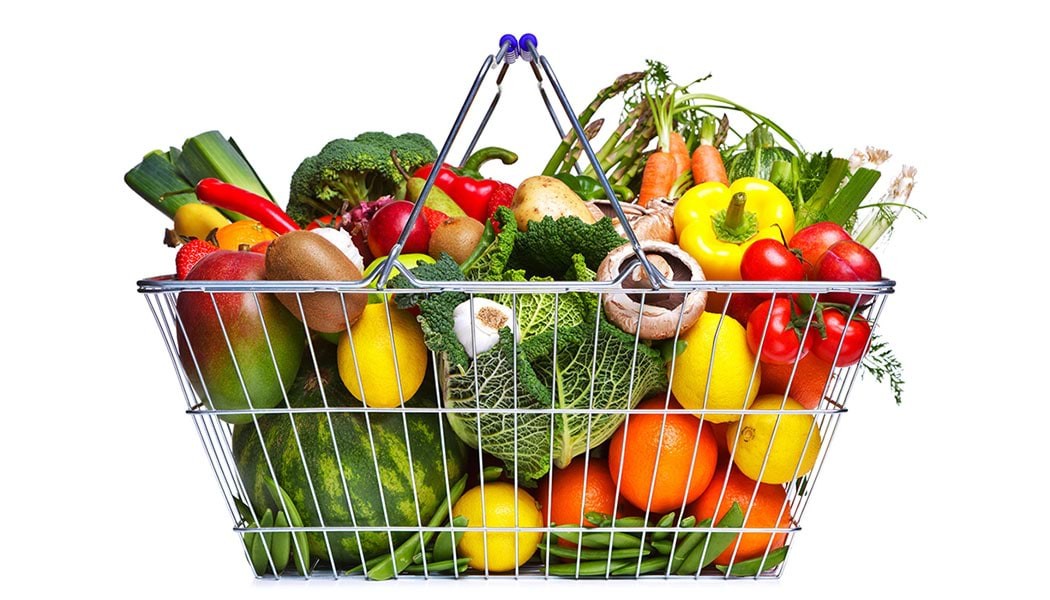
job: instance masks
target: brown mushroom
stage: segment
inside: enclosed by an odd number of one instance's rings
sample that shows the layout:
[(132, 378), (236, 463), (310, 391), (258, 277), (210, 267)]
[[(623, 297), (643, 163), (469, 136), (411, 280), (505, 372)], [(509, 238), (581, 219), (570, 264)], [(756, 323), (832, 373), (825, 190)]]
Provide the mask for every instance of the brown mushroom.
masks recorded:
[[(652, 290), (651, 283), (643, 267), (638, 263), (622, 281), (621, 291), (604, 294), (604, 311), (610, 321), (622, 330), (633, 335), (637, 331), (640, 338), (647, 340), (659, 340), (672, 338), (679, 327), (679, 319), (683, 331), (690, 327), (698, 320), (706, 305), (707, 292), (702, 290), (683, 293), (651, 292), (644, 295), (644, 308), (642, 292), (634, 293), (629, 290)], [(694, 259), (675, 244), (658, 241), (647, 240), (640, 243), (647, 258), (666, 279), (674, 281), (701, 281), (705, 279), (702, 269)], [(625, 244), (609, 253), (598, 268), (597, 279), (601, 281), (612, 281), (627, 269), (635, 255), (630, 244)]]
[[(673, 204), (663, 199), (653, 199), (645, 209), (637, 204), (621, 203), (622, 208), (632, 229), (639, 240), (656, 240), (672, 243), (676, 241), (673, 226)], [(609, 217), (617, 231), (620, 235), (626, 237), (624, 229), (616, 215), (609, 200), (595, 200), (588, 203), (588, 208), (595, 218)]]
[(639, 240), (652, 240), (673, 243), (677, 241), (674, 229), (674, 205), (664, 199), (655, 199), (650, 201), (646, 208), (647, 213), (634, 219), (629, 218), (629, 222)]

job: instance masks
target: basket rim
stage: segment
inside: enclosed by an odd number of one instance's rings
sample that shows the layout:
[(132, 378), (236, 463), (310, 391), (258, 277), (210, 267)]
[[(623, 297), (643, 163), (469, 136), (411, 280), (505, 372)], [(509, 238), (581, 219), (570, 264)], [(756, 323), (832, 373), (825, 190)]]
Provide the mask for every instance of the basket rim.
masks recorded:
[(626, 288), (618, 281), (579, 282), (571, 281), (532, 281), (528, 282), (480, 281), (413, 281), (414, 287), (371, 287), (376, 277), (358, 280), (338, 281), (311, 280), (293, 281), (254, 280), (250, 281), (178, 280), (173, 274), (143, 278), (136, 282), (138, 292), (147, 294), (189, 291), (194, 292), (267, 292), (302, 293), (325, 292), (356, 293), (405, 293), (458, 291), (466, 293), (491, 294), (567, 293), (574, 292), (647, 294), (662, 294), (701, 291), (727, 293), (797, 293), (820, 294), (831, 292), (841, 292), (868, 295), (887, 295), (895, 292), (896, 280), (884, 278), (877, 281), (857, 282), (813, 281), (738, 281), (714, 280), (670, 282), (657, 289)]

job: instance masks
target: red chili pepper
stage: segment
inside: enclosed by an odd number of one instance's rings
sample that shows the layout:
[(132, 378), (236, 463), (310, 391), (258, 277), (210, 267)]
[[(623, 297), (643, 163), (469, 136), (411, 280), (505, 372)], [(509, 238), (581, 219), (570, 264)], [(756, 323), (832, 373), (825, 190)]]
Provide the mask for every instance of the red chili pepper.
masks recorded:
[(271, 201), (254, 193), (224, 182), (214, 178), (205, 178), (198, 183), (195, 189), (196, 194), (199, 200), (207, 204), (237, 212), (257, 221), (279, 235), (300, 229), (297, 223), (290, 218), (281, 208)]

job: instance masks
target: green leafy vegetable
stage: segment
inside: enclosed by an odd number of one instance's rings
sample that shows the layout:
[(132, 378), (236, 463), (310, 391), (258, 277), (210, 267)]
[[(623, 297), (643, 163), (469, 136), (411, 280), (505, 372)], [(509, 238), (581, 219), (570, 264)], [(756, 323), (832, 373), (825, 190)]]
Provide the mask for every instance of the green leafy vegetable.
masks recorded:
[[(660, 353), (645, 345), (635, 345), (635, 338), (604, 320), (589, 316), (586, 323), (557, 330), (558, 354), (553, 356), (554, 331), (549, 331), (523, 343), (523, 352), (531, 363), (537, 376), (546, 387), (555, 389), (555, 407), (570, 409), (634, 408), (641, 399), (667, 387), (666, 373)], [(563, 468), (571, 462), (572, 458), (608, 440), (623, 421), (623, 414), (562, 414), (556, 415), (553, 459), (556, 466)]]
[(581, 253), (588, 268), (596, 269), (611, 250), (624, 244), (624, 239), (617, 233), (610, 219), (604, 218), (593, 224), (587, 224), (578, 218), (571, 216), (554, 219), (547, 215), (540, 221), (530, 222), (526, 232), (517, 232), (514, 241), (514, 247), (508, 267), (524, 269), (528, 274), (538, 276), (560, 276), (573, 267), (573, 255)]
[(474, 412), (479, 409), (545, 408), (550, 406), (551, 393), (539, 380), (529, 363), (516, 357), (513, 336), (509, 328), (504, 328), (495, 347), (478, 355), (474, 362), (466, 370), (449, 364), (445, 388), (445, 407), (466, 411), (448, 413), (448, 420), (454, 432), (467, 444), (476, 448), (480, 442), (486, 452), (504, 461), (509, 470), (517, 470), (519, 476), (528, 479), (539, 479), (549, 470), (550, 413)]
[(812, 196), (828, 173), (833, 157), (829, 149), (825, 152), (816, 152), (797, 160), (796, 190), (792, 193), (785, 192), (790, 197), (797, 207), (804, 201)]
[(887, 379), (893, 392), (896, 403), (901, 405), (904, 381), (902, 370), (902, 365), (886, 342), (880, 336), (875, 335), (871, 343), (870, 349), (865, 355), (861, 364), (865, 371), (874, 377), (880, 383)]
[[(468, 280), (477, 280), (498, 281), (504, 279), (503, 275), (515, 246), (517, 234), (513, 212), (505, 206), (501, 206), (497, 210), (492, 219), (486, 222), (485, 230), (474, 252), (462, 265), (462, 269)], [(496, 231), (497, 225), (500, 230)]]

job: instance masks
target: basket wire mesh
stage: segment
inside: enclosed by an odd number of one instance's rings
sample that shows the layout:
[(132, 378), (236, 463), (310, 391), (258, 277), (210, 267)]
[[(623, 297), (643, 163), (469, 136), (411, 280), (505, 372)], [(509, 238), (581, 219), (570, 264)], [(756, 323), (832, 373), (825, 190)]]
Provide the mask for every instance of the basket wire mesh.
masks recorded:
[[(458, 528), (448, 518), (432, 524), (436, 514), (451, 514), (455, 482), (449, 458), (461, 441), (444, 423), (457, 414), (477, 418), (476, 439), (466, 440), (472, 464), (464, 468), (471, 485), (479, 485), (484, 502), (488, 449), (479, 424), (484, 418), (513, 430), (512, 464), (518, 464), (519, 424), (538, 415), (549, 421), (549, 455), (555, 456), (555, 424), (559, 418), (586, 417), (584, 452), (572, 460), (582, 461), (584, 481), (605, 464), (595, 456), (606, 439), (592, 439), (592, 422), (605, 416), (629, 431), (631, 414), (655, 414), (661, 418), (654, 466), (645, 505), (630, 507), (620, 494), (622, 480), (617, 477), (613, 516), (628, 508), (638, 512), (626, 527), (617, 516), (588, 528), (577, 524), (590, 521), (582, 497), (576, 526), (501, 527), (479, 524), (486, 557), (491, 534), (512, 533), (516, 555), (524, 532), (543, 534), (544, 540), (531, 560), (501, 575), (529, 577), (729, 578), (745, 561), (736, 557), (744, 536), (734, 535), (725, 569), (710, 566), (717, 534), (750, 534), (769, 541), (755, 559), (774, 566), (743, 569), (753, 578), (781, 576), (785, 566), (781, 556), (797, 534), (860, 365), (831, 369), (816, 407), (801, 410), (787, 408), (788, 391), (775, 410), (710, 408), (706, 391), (699, 410), (676, 407), (669, 384), (657, 409), (636, 409), (631, 402), (639, 349), (641, 315), (650, 300), (669, 293), (720, 293), (724, 300), (715, 330), (704, 390), (711, 390), (717, 342), (730, 317), (726, 310), (733, 296), (755, 294), (777, 297), (844, 292), (856, 295), (846, 319), (867, 318), (874, 332), (887, 295), (893, 292), (894, 282), (886, 280), (871, 283), (668, 281), (649, 263), (600, 169), (596, 169), (637, 257), (617, 280), (608, 282), (529, 282), (419, 281), (397, 257), (424, 203), (421, 198), (389, 259), (366, 280), (353, 282), (219, 281), (178, 281), (168, 276), (139, 281), (172, 362), (184, 399), (253, 574), (268, 577), (374, 577), (377, 557), (393, 556), (407, 538), (421, 542), (409, 565), (393, 569), (392, 577), (454, 578), (498, 575), (488, 569), (436, 569), (423, 541), (444, 534), (479, 531), (477, 523)], [(561, 407), (554, 382), (548, 407), (513, 407), (448, 406), (448, 369), (439, 354), (429, 352), (427, 385), (433, 386), (433, 401), (427, 406), (412, 403), (402, 384), (392, 313), (402, 309), (383, 301), (400, 405), (390, 408), (369, 408), (364, 387), (375, 359), (360, 360), (353, 335), (344, 334), (363, 402), (331, 402), (342, 382), (325, 376), (331, 349), (311, 332), (302, 301), (307, 294), (340, 294), (347, 331), (352, 330), (346, 300), (360, 294), (438, 294), (449, 291), (466, 293), (472, 308), (477, 299), (508, 295), (515, 315), (521, 299), (541, 294), (554, 299), (552, 364), (559, 364), (559, 323), (567, 293), (596, 298), (599, 308), (605, 295), (626, 292), (641, 296), (626, 395), (621, 406), (594, 406), (594, 382), (599, 350), (597, 321), (594, 325), (588, 405)], [(801, 454), (790, 481), (781, 485), (784, 495), (773, 527), (748, 525), (752, 509), (763, 484), (755, 483), (740, 527), (681, 523), (690, 503), (684, 494), (670, 521), (652, 507), (668, 417), (680, 413), (737, 420), (754, 414), (773, 414), (773, 441), (785, 415), (812, 416), (806, 440), (819, 439), (819, 451), (811, 469), (805, 470)], [(306, 343), (299, 372), (315, 376), (320, 406), (297, 406), (289, 397), (290, 382), (283, 377), (263, 306), (274, 293), (294, 294)], [(247, 408), (217, 409), (211, 394), (221, 382), (207, 380), (190, 323), (183, 318), (178, 306), (193, 299), (209, 301)], [(254, 365), (241, 365), (249, 359), (238, 348), (221, 304), (230, 298), (250, 299), (258, 315), (257, 326), (282, 395), (275, 407), (256, 407), (249, 389)], [(340, 447), (340, 426), (356, 418), (367, 432), (366, 465), (377, 486), (381, 511), (354, 501), (363, 466), (343, 463), (356, 448)], [(442, 485), (421, 491), (423, 464), (413, 458), (413, 425), (424, 418), (436, 419)], [(257, 476), (249, 483), (234, 439), (241, 434), (259, 440), (263, 473), (288, 494), (273, 494), (273, 502), (259, 501)], [(597, 161), (547, 61), (530, 42), (533, 71), (540, 82), (541, 95), (560, 133), (560, 126), (543, 87), (542, 68), (592, 162)], [(398, 432), (407, 457), (409, 490), (394, 491), (383, 463), (391, 429)], [(504, 44), (495, 58), (488, 55), (435, 163), (442, 163), (488, 70), (507, 56)], [(556, 534), (609, 534), (612, 543), (597, 550), (578, 544), (560, 548)], [(332, 448), (304, 442), (303, 425), (316, 418)], [(623, 278), (636, 267), (645, 270), (654, 289), (625, 289)], [(278, 421), (287, 421), (290, 440), (272, 446), (265, 433)], [(299, 462), (305, 482), (282, 481), (280, 463)], [(694, 570), (682, 571), (679, 556), (687, 547), (705, 560)], [(301, 525), (267, 523), (265, 511), (299, 515)], [(284, 567), (271, 550), (282, 537), (291, 544), (291, 561)], [(409, 510), (391, 511), (385, 495), (407, 495), (411, 497)], [(514, 337), (510, 386), (518, 390), (519, 341)], [(397, 267), (413, 287), (392, 289), (387, 282)], [(685, 489), (691, 485), (703, 427), (696, 435)], [(334, 497), (346, 508), (337, 519), (321, 503)], [(507, 383), (486, 381), (473, 370), (474, 399), (479, 398), (482, 386)], [(743, 428), (737, 428), (726, 459), (732, 466)], [(761, 384), (757, 359), (747, 384), (749, 394)], [(475, 145), (499, 98), (498, 91), (470, 145)], [(730, 479), (710, 483), (721, 486), (715, 506), (722, 507)], [(674, 352), (667, 365), (667, 381), (675, 378), (678, 354)], [(516, 489), (525, 484), (513, 467), (504, 471)], [(680, 309), (672, 343), (680, 342), (684, 310)], [(306, 545), (312, 548), (310, 564), (296, 564)], [(554, 485), (547, 485), (547, 498), (536, 498), (546, 507), (552, 506)], [(757, 479), (762, 480), (774, 445), (771, 441)], [(424, 200), (438, 174), (435, 168), (423, 187)], [(452, 562), (464, 559), (455, 543), (451, 546)], [(791, 389), (799, 362), (795, 360), (786, 389)], [(327, 459), (335, 468), (322, 470), (316, 466)], [(557, 479), (559, 470), (551, 465), (549, 478)], [(874, 300), (861, 306), (862, 295)]]

